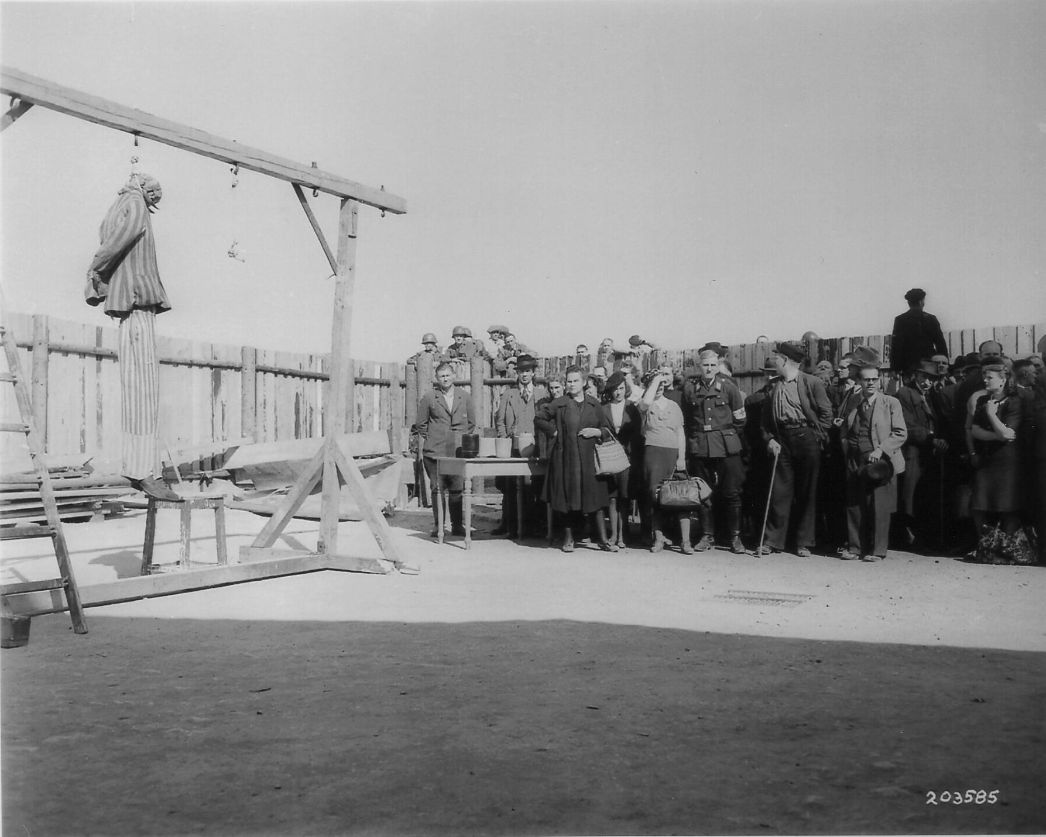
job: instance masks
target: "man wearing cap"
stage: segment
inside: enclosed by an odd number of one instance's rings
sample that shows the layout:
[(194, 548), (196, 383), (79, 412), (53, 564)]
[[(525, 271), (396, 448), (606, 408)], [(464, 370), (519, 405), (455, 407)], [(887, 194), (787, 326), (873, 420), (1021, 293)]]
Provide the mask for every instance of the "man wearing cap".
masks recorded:
[[(503, 438), (521, 437), (520, 445), (534, 445), (534, 422), (537, 402), (549, 397), (548, 389), (543, 385), (533, 382), (538, 362), (530, 355), (522, 354), (516, 358), (517, 385), (504, 391), (496, 413), (495, 424), (497, 436)], [(524, 520), (517, 521), (517, 497), (518, 485), (516, 477), (497, 477), (495, 481), (503, 496), (501, 521), (491, 534), (504, 535), (518, 529), (523, 530), (536, 524), (538, 496), (530, 479), (527, 480), (523, 506)]]
[(159, 363), (156, 350), (155, 317), (171, 308), (158, 271), (151, 217), (162, 197), (162, 186), (151, 175), (135, 173), (120, 191), (104, 218), (99, 231), (100, 245), (87, 271), (85, 299), (91, 307), (104, 303), (103, 309), (107, 315), (119, 321), (119, 360), (122, 401), (122, 473), (135, 488), (156, 499), (175, 501), (182, 499), (167, 487), (161, 477), (158, 436), (159, 414)]
[(687, 472), (704, 480), (713, 488), (713, 499), (699, 509), (699, 521), (704, 534), (695, 546), (695, 551), (707, 551), (715, 547), (715, 504), (722, 504), (731, 551), (743, 555), (745, 549), (740, 539), (741, 521), (741, 498), (745, 475), (742, 453), (741, 433), (746, 421), (744, 399), (734, 382), (719, 374), (719, 355), (711, 348), (699, 352), (700, 376), (686, 381), (682, 391), (682, 409), (687, 443)]
[(642, 338), (637, 333), (629, 337), (629, 343), (631, 352), (640, 358), (644, 357), (654, 350), (654, 346)]
[(928, 358), (935, 354), (946, 354), (948, 348), (938, 318), (924, 311), (926, 292), (919, 288), (913, 288), (904, 295), (910, 310), (895, 317), (891, 341), (891, 369), (897, 372), (907, 372), (921, 359)]
[[(436, 457), (454, 456), (462, 435), (475, 433), (476, 423), (471, 399), (467, 392), (454, 386), (455, 373), (452, 363), (442, 362), (436, 367), (436, 382), (432, 390), (424, 394), (418, 405), (416, 423), (410, 430), (421, 438), (424, 466), (432, 487), (432, 506), (434, 518), (433, 538), (438, 536), (438, 501), (436, 474)], [(449, 506), (453, 534), (464, 535), (462, 497), (464, 484), (461, 477), (442, 477), (444, 485), (450, 493)]]
[(776, 472), (772, 481), (770, 509), (762, 554), (783, 551), (789, 531), (789, 524), (795, 520), (797, 556), (808, 557), (815, 542), (816, 500), (822, 448), (832, 421), (832, 411), (823, 383), (816, 377), (801, 371), (800, 366), (805, 356), (805, 349), (797, 343), (780, 343), (775, 352), (775, 358), (782, 376), (772, 385), (762, 419), (762, 435), (770, 456), (776, 459)]
[[(896, 397), (901, 405), (903, 418), (908, 434), (902, 449), (905, 467), (900, 483), (900, 522), (909, 545), (915, 544), (917, 531), (923, 534), (928, 526), (919, 523), (917, 507), (926, 512), (932, 507), (927, 503), (917, 503), (917, 492), (925, 477), (933, 475), (931, 468), (935, 456), (943, 456), (949, 448), (947, 440), (939, 434), (938, 418), (930, 397), (934, 386), (940, 377), (938, 364), (931, 360), (921, 360), (912, 374), (911, 382), (898, 390)], [(943, 510), (937, 509), (938, 516)]]
[(863, 365), (860, 370), (861, 397), (850, 408), (844, 419), (842, 438), (843, 451), (847, 464), (847, 513), (848, 547), (840, 556), (845, 560), (880, 561), (887, 556), (891, 516), (897, 505), (896, 475), (905, 472), (905, 462), (901, 449), (908, 435), (900, 402), (895, 398), (880, 392), (879, 368), (873, 365)]

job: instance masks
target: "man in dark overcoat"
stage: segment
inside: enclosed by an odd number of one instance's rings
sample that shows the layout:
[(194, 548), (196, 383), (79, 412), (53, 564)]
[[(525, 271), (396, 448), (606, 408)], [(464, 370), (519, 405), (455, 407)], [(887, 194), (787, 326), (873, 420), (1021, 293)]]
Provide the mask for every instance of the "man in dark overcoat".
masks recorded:
[(938, 319), (924, 310), (926, 292), (919, 288), (913, 288), (904, 295), (910, 310), (895, 317), (891, 341), (891, 369), (897, 372), (906, 373), (921, 359), (928, 358), (935, 354), (947, 354), (948, 348)]

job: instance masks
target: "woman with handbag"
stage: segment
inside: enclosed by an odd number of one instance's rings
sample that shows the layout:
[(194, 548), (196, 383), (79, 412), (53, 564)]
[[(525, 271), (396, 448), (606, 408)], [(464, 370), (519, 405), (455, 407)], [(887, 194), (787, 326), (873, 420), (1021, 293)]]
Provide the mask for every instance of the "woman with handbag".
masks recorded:
[(602, 477), (607, 483), (609, 499), (610, 542), (624, 549), (630, 502), (630, 491), (631, 453), (634, 439), (641, 433), (642, 420), (637, 407), (627, 399), (628, 384), (625, 373), (619, 370), (609, 377), (603, 395), (603, 410), (616, 440), (622, 447), (629, 461), (629, 468)]
[(612, 438), (612, 432), (599, 402), (584, 394), (584, 374), (576, 365), (566, 370), (564, 395), (540, 406), (535, 415), (535, 430), (555, 437), (550, 453), (543, 498), (564, 521), (563, 552), (574, 552), (574, 532), (586, 516), (593, 521), (600, 548), (610, 552), (618, 552), (617, 544), (607, 543), (603, 510), (609, 503), (606, 482), (596, 477), (595, 449), (598, 442)]
[[(658, 508), (658, 492), (661, 484), (679, 472), (685, 473), (685, 461), (686, 451), (683, 414), (678, 404), (664, 396), (665, 389), (674, 380), (671, 371), (658, 370), (649, 372), (642, 378), (647, 387), (638, 406), (642, 419), (642, 434), (644, 442), (643, 473), (644, 501), (651, 508), (652, 534), (651, 552), (660, 552), (666, 544), (663, 528), (665, 513)], [(690, 511), (685, 509), (678, 512), (681, 553), (689, 555), (695, 553), (690, 541)]]

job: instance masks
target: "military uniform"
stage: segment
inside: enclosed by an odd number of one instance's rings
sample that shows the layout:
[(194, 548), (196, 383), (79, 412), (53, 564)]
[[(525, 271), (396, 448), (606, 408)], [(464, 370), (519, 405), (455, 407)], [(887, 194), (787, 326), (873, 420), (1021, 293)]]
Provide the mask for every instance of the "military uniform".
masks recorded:
[[(690, 379), (684, 385), (682, 395), (684, 422), (687, 440), (687, 469), (690, 474), (704, 479), (713, 489), (713, 499), (722, 502), (732, 545), (739, 536), (741, 525), (741, 495), (745, 476), (740, 433), (745, 424), (744, 397), (732, 381), (720, 374), (709, 383), (701, 379)], [(698, 548), (708, 549), (714, 545), (714, 509), (710, 506), (700, 510), (703, 536)]]

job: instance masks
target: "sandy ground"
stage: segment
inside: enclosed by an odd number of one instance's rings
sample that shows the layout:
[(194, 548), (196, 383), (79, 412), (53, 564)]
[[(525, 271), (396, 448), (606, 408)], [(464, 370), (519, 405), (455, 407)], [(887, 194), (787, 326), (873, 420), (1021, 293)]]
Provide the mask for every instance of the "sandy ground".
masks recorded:
[[(365, 833), (385, 834), (950, 833), (1046, 832), (1046, 803), (1041, 792), (1046, 732), (1046, 570), (1034, 567), (992, 567), (898, 553), (881, 565), (779, 555), (766, 559), (715, 552), (695, 557), (631, 550), (614, 555), (583, 548), (569, 556), (533, 540), (520, 545), (479, 535), (470, 552), (456, 538), (441, 546), (427, 539), (428, 513), (407, 511), (395, 517), (395, 534), (420, 575), (315, 573), (88, 610), (89, 635), (74, 636), (64, 615), (34, 618), (29, 648), (3, 651), (3, 821), (5, 834), (264, 834)], [(82, 585), (136, 573), (145, 515), (66, 527)], [(4, 544), (8, 578), (43, 578), (50, 570), (46, 541)], [(345, 523), (339, 532), (340, 552), (379, 555), (364, 524)], [(234, 511), (228, 521), (230, 553), (250, 541), (264, 520)], [(212, 515), (197, 513), (193, 557), (214, 561)], [(176, 558), (177, 514), (159, 520), (157, 561)], [(312, 547), (317, 525), (295, 520), (288, 538)], [(973, 790), (970, 802), (932, 804), (931, 793)], [(996, 803), (977, 802), (978, 791), (998, 790)]]

